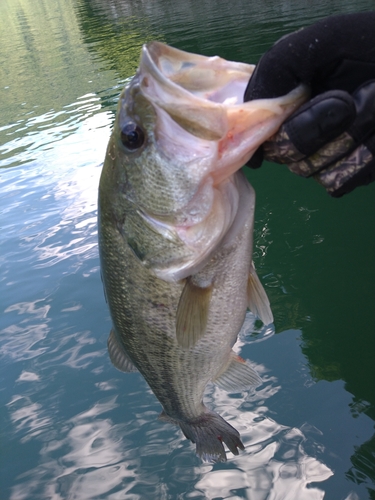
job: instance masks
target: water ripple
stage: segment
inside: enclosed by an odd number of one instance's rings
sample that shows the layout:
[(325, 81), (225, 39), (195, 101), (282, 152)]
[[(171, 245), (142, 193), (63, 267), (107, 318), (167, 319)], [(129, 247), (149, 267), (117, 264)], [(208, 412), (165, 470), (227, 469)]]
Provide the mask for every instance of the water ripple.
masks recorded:
[[(144, 382), (136, 389), (119, 375), (117, 379), (113, 379), (113, 369), (109, 367), (94, 377), (100, 376), (100, 383), (89, 379), (82, 384), (97, 387), (96, 403), (83, 402), (85, 409), (72, 413), (71, 417), (62, 421), (56, 403), (65, 399), (63, 392), (53, 401), (38, 402), (36, 383), (40, 387), (53, 366), (65, 365), (74, 370), (80, 369), (71, 357), (66, 363), (65, 356), (76, 352), (69, 345), (74, 336), (64, 334), (64, 345), (56, 346), (45, 361), (41, 355), (35, 372), (23, 371), (19, 378), (19, 384), (34, 384), (34, 392), (20, 391), (12, 397), (7, 406), (12, 424), (21, 442), (40, 442), (38, 463), (19, 476), (11, 492), (10, 499), (50, 498), (54, 500), (69, 498), (91, 499), (148, 498), (166, 499), (171, 498), (232, 498), (247, 498), (262, 500), (271, 497), (275, 500), (321, 500), (325, 494), (314, 484), (327, 480), (333, 472), (314, 455), (310, 455), (305, 449), (317, 451), (321, 435), (320, 431), (306, 423), (299, 429), (280, 424), (267, 416), (267, 401), (281, 389), (275, 376), (268, 376), (266, 366), (252, 364), (262, 375), (264, 384), (256, 390), (233, 396), (212, 384), (205, 395), (206, 404), (215, 409), (240, 432), (246, 449), (237, 458), (228, 452), (229, 464), (202, 464), (194, 454), (194, 445), (184, 438), (178, 428), (157, 420), (159, 405)], [(254, 317), (249, 313), (242, 337), (235, 347), (237, 353), (245, 345), (247, 329), (254, 323)], [(13, 311), (33, 311), (41, 316), (47, 313), (34, 305), (20, 304)], [(82, 346), (96, 349), (91, 335), (80, 335)], [(130, 380), (134, 377), (139, 378), (139, 374), (129, 374)], [(104, 398), (100, 396), (104, 392), (109, 395)], [(98, 349), (90, 352), (99, 355)], [(120, 384), (123, 388), (119, 396)], [(122, 414), (126, 407), (127, 415)]]

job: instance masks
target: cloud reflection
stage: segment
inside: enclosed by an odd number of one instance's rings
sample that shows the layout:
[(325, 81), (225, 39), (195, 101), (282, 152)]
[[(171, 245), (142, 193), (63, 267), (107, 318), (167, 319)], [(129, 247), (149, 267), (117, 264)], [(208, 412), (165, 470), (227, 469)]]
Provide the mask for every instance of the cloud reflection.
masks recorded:
[(20, 442), (24, 443), (39, 435), (52, 424), (51, 418), (46, 415), (41, 404), (32, 401), (30, 397), (19, 395), (15, 395), (7, 405), (7, 406), (10, 411), (11, 419), (16, 433), (20, 433), (21, 435)]
[[(48, 308), (48, 306), (44, 306), (34, 309), (36, 303), (41, 301), (38, 300), (34, 302), (26, 303), (25, 302), (12, 305), (3, 312), (9, 313), (18, 311), (18, 314), (26, 315), (16, 324), (12, 324), (0, 331), (1, 337), (1, 355), (14, 359), (23, 360), (34, 358), (44, 353), (47, 349), (41, 346), (40, 342), (45, 339), (49, 331), (48, 320), (41, 321), (42, 318), (45, 318), (44, 313)], [(40, 309), (43, 312), (39, 313)]]
[[(23, 439), (36, 439), (42, 442), (38, 465), (18, 477), (17, 484), (12, 489), (10, 500), (20, 500), (34, 498), (49, 498), (53, 500), (76, 498), (81, 500), (129, 498), (133, 500), (178, 498), (233, 499), (244, 498), (250, 500), (320, 500), (324, 498), (324, 492), (311, 484), (324, 481), (332, 475), (332, 471), (315, 457), (310, 456), (303, 447), (313, 434), (307, 426), (300, 429), (287, 427), (265, 416), (268, 398), (280, 390), (277, 379), (268, 375), (266, 367), (257, 364), (265, 382), (258, 390), (231, 395), (215, 386), (209, 386), (205, 399), (208, 405), (214, 408), (240, 432), (245, 446), (245, 451), (235, 458), (228, 452), (228, 464), (202, 464), (194, 454), (194, 446), (184, 438), (178, 429), (168, 424), (157, 421), (159, 407), (148, 387), (144, 393), (145, 384), (137, 385), (134, 391), (129, 387), (124, 400), (119, 400), (118, 384), (110, 379), (95, 384), (100, 396), (104, 391), (109, 397), (100, 399), (86, 410), (63, 422), (57, 423), (58, 414), (51, 416), (42, 405), (23, 395), (16, 395), (8, 406), (16, 432), (23, 432)], [(249, 338), (245, 328), (254, 330), (253, 318), (249, 313), (243, 333), (235, 347), (237, 352)], [(273, 331), (266, 328), (259, 332), (254, 341), (263, 341), (272, 336)], [(19, 378), (25, 381), (32, 378), (25, 374)], [(315, 434), (319, 440), (319, 430)]]
[[(110, 419), (99, 417), (104, 413), (111, 411), (117, 406), (115, 396), (96, 404), (87, 411), (80, 414), (66, 422), (63, 439), (56, 439), (46, 442), (40, 452), (41, 458), (40, 465), (24, 474), (18, 479), (22, 480), (12, 490), (10, 500), (23, 500), (31, 497), (48, 498), (55, 500), (70, 498), (78, 498), (84, 500), (99, 498), (112, 498), (106, 495), (119, 483), (133, 483), (136, 478), (136, 468), (139, 461), (134, 451), (125, 452), (124, 443), (118, 438), (115, 427)], [(59, 455), (59, 459), (54, 459), (55, 455)]]

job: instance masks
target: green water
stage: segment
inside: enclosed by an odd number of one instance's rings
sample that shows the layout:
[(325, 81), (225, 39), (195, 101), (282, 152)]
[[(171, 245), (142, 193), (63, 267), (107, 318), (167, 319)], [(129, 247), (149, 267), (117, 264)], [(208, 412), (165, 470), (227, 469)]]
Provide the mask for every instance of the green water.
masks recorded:
[(157, 421), (160, 405), (139, 374), (124, 375), (112, 368), (106, 349), (110, 320), (100, 281), (96, 220), (97, 186), (118, 95), (136, 69), (142, 44), (155, 38), (185, 50), (253, 63), (278, 37), (330, 14), (372, 9), (373, 1), (284, 1), (244, 2), (204, 1), (2, 0), (0, 4), (0, 391), (0, 500), (69, 499), (196, 499), (301, 500), (375, 499), (375, 478), (375, 311), (375, 185), (360, 189), (339, 200), (330, 199), (318, 184), (294, 176), (281, 166), (269, 164), (247, 174), (257, 193), (255, 264), (270, 297), (276, 328), (264, 328), (249, 315), (238, 345), (242, 356), (252, 360), (265, 382), (254, 392), (229, 395), (215, 387), (207, 387), (206, 401), (240, 431), (247, 450), (225, 464), (203, 465), (194, 453), (194, 448), (175, 427)]

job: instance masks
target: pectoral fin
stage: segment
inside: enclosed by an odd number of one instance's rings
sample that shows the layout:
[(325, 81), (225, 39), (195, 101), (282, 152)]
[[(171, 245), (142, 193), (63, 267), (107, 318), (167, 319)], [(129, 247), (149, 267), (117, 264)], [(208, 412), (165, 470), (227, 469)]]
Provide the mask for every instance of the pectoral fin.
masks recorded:
[(258, 277), (254, 267), (253, 263), (251, 264), (248, 280), (247, 292), (248, 298), (248, 306), (251, 312), (255, 315), (266, 325), (273, 323), (273, 315), (270, 306), (269, 300), (265, 291)]
[(201, 288), (192, 282), (191, 278), (187, 278), (180, 299), (177, 310), (176, 319), (176, 334), (178, 343), (181, 347), (186, 348), (194, 346), (198, 341), (205, 334), (210, 303), (212, 292), (212, 285), (205, 288)]
[(138, 371), (128, 356), (123, 348), (118, 341), (115, 333), (113, 329), (112, 329), (109, 336), (107, 345), (110, 359), (114, 366), (119, 370), (123, 372), (136, 372)]
[(239, 392), (247, 389), (252, 386), (257, 386), (261, 384), (262, 380), (256, 371), (250, 366), (248, 362), (237, 355), (232, 350), (229, 364), (226, 368), (213, 382), (223, 389), (229, 392)]

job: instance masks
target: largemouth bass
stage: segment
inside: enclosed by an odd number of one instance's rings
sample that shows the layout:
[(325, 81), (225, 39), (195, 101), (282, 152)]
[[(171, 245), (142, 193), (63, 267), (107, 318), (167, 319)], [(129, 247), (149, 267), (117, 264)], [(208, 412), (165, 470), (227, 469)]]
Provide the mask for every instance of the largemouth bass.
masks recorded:
[(115, 366), (124, 372), (139, 370), (164, 408), (160, 418), (179, 425), (185, 436), (196, 444), (197, 455), (208, 461), (226, 461), (224, 442), (233, 454), (244, 448), (238, 432), (216, 413), (205, 406), (202, 400), (206, 385), (211, 381), (229, 391), (237, 392), (260, 383), (261, 379), (248, 363), (232, 351), (248, 307), (266, 324), (273, 322), (269, 301), (252, 265), (252, 247), (255, 192), (239, 170), (261, 143), (271, 136), (290, 113), (305, 100), (305, 93), (301, 88), (281, 98), (242, 103), (244, 90), (255, 66), (186, 53), (157, 42), (143, 46), (139, 70), (120, 96), (113, 132), (109, 142), (99, 187), (99, 243), (103, 283), (113, 323), (108, 343), (110, 357)]

